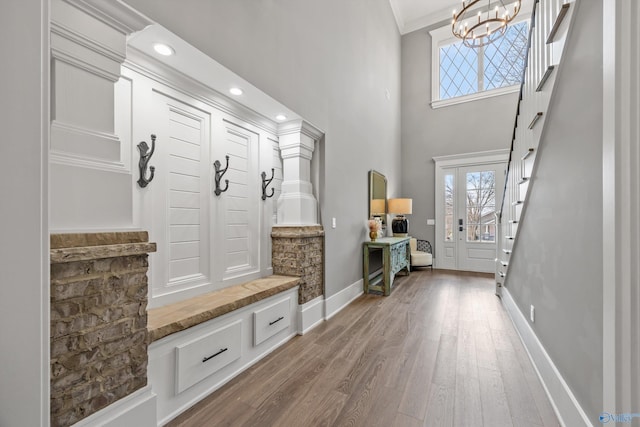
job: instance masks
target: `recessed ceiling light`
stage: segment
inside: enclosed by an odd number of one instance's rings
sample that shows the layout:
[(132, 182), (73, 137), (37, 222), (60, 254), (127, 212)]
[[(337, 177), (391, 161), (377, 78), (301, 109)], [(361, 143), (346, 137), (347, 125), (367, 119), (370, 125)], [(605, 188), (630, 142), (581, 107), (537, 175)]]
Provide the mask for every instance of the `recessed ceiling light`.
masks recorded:
[(165, 44), (161, 43), (155, 43), (153, 46), (154, 50), (159, 54), (165, 56), (171, 56), (171, 55), (175, 54), (175, 50), (171, 47)]
[(280, 121), (283, 121), (287, 119), (286, 115), (280, 114), (276, 116), (276, 119)]
[(239, 96), (243, 94), (243, 90), (239, 88), (235, 87), (233, 87), (228, 91), (233, 95)]

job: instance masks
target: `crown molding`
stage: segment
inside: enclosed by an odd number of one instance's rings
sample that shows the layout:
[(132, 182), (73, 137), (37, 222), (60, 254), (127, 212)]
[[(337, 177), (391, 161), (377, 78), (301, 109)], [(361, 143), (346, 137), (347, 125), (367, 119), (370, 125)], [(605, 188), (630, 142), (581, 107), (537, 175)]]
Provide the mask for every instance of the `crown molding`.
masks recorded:
[(300, 133), (307, 136), (315, 141), (320, 141), (325, 133), (318, 128), (308, 122), (304, 120), (299, 119), (281, 123), (278, 127), (278, 136), (290, 135), (291, 134)]
[(405, 23), (403, 18), (402, 17), (399, 6), (398, 5), (397, 0), (389, 0), (390, 5), (400, 34), (402, 35), (406, 33), (404, 31), (405, 27)]
[[(404, 22), (400, 32), (404, 35), (423, 28), (433, 26), (437, 24), (451, 23), (453, 7), (446, 7), (435, 12)], [(521, 13), (525, 12), (530, 15), (530, 13), (533, 7), (534, 0), (522, 0), (522, 4)], [(394, 3), (398, 0), (389, 0), (392, 4), (392, 10), (394, 7), (393, 3)], [(463, 0), (460, 0), (458, 6), (459, 8)], [(514, 0), (507, 4), (511, 4)]]
[(451, 14), (452, 8), (448, 7), (440, 10), (420, 17), (409, 21), (405, 23), (401, 35), (404, 35), (417, 30), (440, 23), (444, 21), (449, 21), (451, 18)]
[(142, 14), (120, 0), (111, 1), (99, 0), (63, 0), (67, 3), (83, 11), (122, 33), (126, 35), (142, 30), (149, 25), (154, 23), (151, 19)]

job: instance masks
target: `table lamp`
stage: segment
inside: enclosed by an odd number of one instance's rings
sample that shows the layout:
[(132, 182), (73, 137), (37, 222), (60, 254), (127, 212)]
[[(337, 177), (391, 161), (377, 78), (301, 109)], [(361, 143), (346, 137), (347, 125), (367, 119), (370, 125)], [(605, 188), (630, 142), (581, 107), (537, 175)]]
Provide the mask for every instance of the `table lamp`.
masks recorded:
[(408, 237), (408, 221), (404, 215), (412, 214), (412, 199), (408, 198), (397, 198), (395, 199), (389, 199), (388, 204), (389, 212), (397, 215), (392, 222), (393, 237)]

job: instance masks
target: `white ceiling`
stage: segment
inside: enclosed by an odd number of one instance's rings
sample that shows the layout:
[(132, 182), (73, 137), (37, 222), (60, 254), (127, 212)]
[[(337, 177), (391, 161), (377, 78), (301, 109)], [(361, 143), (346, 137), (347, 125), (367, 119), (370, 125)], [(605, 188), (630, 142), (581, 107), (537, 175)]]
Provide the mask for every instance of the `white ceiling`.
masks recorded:
[(451, 18), (453, 9), (461, 9), (462, 0), (389, 0), (400, 32), (401, 34), (405, 34), (435, 23)]

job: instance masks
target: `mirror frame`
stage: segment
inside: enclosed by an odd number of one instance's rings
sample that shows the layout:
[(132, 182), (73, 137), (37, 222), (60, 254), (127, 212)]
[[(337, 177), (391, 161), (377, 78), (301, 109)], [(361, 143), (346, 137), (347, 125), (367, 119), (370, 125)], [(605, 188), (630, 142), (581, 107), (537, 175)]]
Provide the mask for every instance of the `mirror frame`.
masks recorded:
[[(369, 170), (369, 188), (368, 211), (368, 219), (372, 218), (371, 206), (374, 199), (378, 199), (381, 197), (373, 197), (376, 196), (383, 195), (384, 203), (384, 215), (381, 216), (383, 230), (386, 229), (386, 218), (388, 209), (387, 202), (387, 180), (385, 176), (381, 173), (374, 170)], [(375, 185), (376, 183), (381, 181), (384, 187), (381, 192)]]

